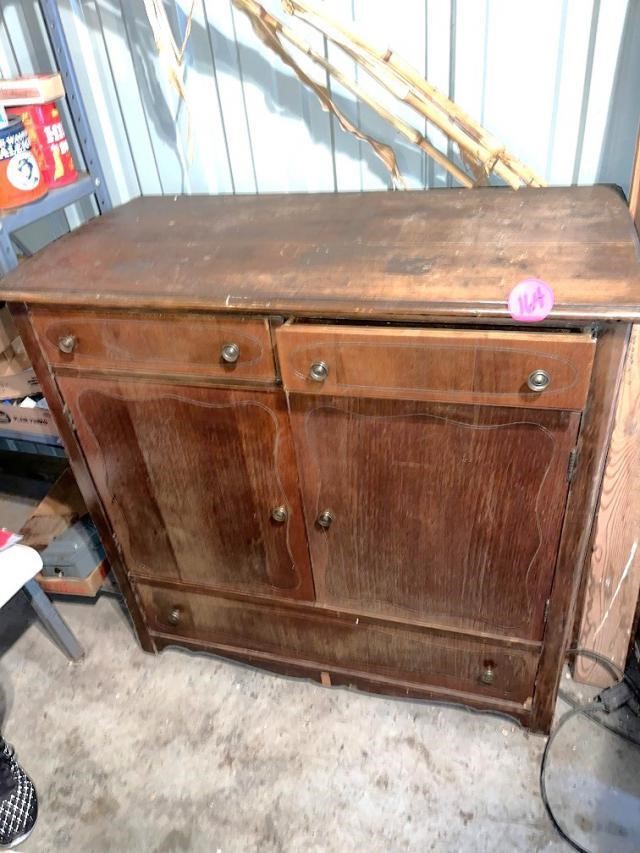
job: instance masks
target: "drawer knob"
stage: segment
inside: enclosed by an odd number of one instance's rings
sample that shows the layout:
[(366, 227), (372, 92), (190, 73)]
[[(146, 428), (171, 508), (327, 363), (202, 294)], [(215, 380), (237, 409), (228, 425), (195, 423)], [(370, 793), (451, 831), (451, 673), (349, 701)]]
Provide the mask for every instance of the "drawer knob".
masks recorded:
[(545, 370), (539, 369), (531, 372), (528, 377), (527, 384), (530, 390), (537, 392), (540, 392), (544, 390), (549, 386), (551, 379), (549, 374)]
[(182, 612), (181, 608), (176, 606), (171, 609), (169, 613), (167, 618), (167, 622), (172, 626), (177, 626), (181, 620), (182, 616)]
[(271, 517), (275, 522), (279, 523), (283, 523), (287, 520), (288, 514), (287, 508), (283, 505), (279, 506), (274, 506), (271, 510)]
[(480, 680), (483, 684), (490, 685), (494, 684), (495, 677), (495, 673), (494, 666), (492, 662), (488, 662), (484, 664), (484, 667), (480, 676)]
[(334, 520), (334, 513), (328, 509), (323, 511), (318, 515), (317, 519), (317, 523), (320, 527), (324, 529), (328, 529), (331, 525)]
[(309, 378), (314, 381), (319, 382), (324, 382), (328, 376), (329, 370), (327, 364), (323, 361), (313, 362), (309, 371)]
[(58, 349), (62, 352), (66, 354), (70, 354), (74, 351), (76, 344), (76, 337), (71, 334), (67, 334), (59, 337), (58, 342)]
[(234, 343), (227, 343), (223, 345), (221, 352), (221, 359), (227, 363), (233, 364), (238, 361), (240, 353), (240, 348), (238, 344)]

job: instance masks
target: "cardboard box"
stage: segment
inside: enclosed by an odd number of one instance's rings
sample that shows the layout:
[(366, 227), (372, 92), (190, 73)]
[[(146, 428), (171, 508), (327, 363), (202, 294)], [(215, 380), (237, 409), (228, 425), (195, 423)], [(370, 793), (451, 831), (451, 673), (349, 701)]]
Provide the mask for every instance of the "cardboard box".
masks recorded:
[(47, 73), (17, 78), (6, 78), (0, 81), (0, 101), (4, 106), (34, 104), (40, 104), (60, 99), (66, 94), (59, 73)]
[(22, 372), (32, 367), (22, 343), (21, 339), (17, 336), (0, 355), (0, 377), (8, 377)]
[(18, 439), (40, 443), (62, 445), (51, 415), (48, 409), (23, 407), (16, 405), (10, 405), (2, 404), (0, 408), (0, 437)]
[(0, 310), (0, 400), (13, 399), (42, 393), (21, 340), (17, 333), (8, 310), (6, 306)]
[(0, 401), (20, 398), (41, 393), (41, 389), (33, 369), (30, 368), (17, 373), (11, 372), (7, 376), (0, 375)]

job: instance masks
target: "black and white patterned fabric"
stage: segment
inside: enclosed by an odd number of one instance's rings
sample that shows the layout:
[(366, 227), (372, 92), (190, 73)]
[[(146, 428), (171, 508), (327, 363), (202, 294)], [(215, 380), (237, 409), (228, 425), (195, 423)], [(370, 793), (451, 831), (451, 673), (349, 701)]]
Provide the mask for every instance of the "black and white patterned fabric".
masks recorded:
[(2, 779), (4, 794), (0, 794), (0, 849), (11, 849), (26, 838), (31, 832), (37, 819), (37, 796), (33, 783), (16, 761), (12, 747), (0, 737), (0, 762), (2, 766)]

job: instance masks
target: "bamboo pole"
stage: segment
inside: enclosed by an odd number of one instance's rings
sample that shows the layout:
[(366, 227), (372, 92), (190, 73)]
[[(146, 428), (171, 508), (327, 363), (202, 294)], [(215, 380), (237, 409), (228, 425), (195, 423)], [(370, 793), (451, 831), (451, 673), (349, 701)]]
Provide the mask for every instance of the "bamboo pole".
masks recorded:
[(471, 188), (475, 185), (470, 177), (426, 139), (419, 131), (400, 119), (376, 101), (364, 90), (314, 50), (294, 32), (252, 0), (233, 0), (234, 4), (244, 11), (253, 10), (250, 14), (258, 14), (263, 25), (268, 27), (277, 39), (279, 35), (310, 58), (390, 124), (413, 144), (420, 148), (442, 166), (465, 187)]
[[(451, 117), (427, 100), (417, 97), (405, 83), (404, 92), (396, 85), (393, 90), (375, 63), (342, 44), (338, 44), (343, 51), (361, 65), (370, 75), (375, 80), (392, 91), (393, 95), (408, 105), (423, 117), (435, 124), (477, 163), (483, 171), (489, 172), (493, 169), (514, 189), (519, 189), (523, 181), (511, 169), (500, 162), (500, 158), (502, 149), (490, 150), (485, 148), (475, 141), (467, 134), (452, 123)], [(326, 37), (333, 41), (332, 37)]]
[(473, 181), (447, 157), (430, 143), (427, 138), (416, 129), (396, 116), (372, 98), (356, 83), (347, 78), (343, 73), (301, 40), (291, 31), (283, 25), (281, 32), (284, 38), (316, 62), (333, 77), (396, 129), (400, 133), (406, 137), (410, 142), (423, 150), (450, 173), (454, 177), (467, 188), (473, 188)]
[(345, 131), (370, 145), (372, 149), (388, 170), (395, 186), (405, 187), (393, 149), (389, 146), (364, 133), (358, 128), (340, 111), (332, 100), (329, 91), (306, 74), (285, 49), (277, 35), (277, 21), (255, 0), (232, 0), (235, 7), (247, 15), (256, 35), (268, 48), (276, 53), (286, 65), (292, 68), (297, 77), (316, 94), (324, 108), (331, 112)]
[(379, 73), (374, 73), (373, 64), (382, 65), (410, 90), (402, 99), (440, 128), (485, 167), (493, 161), (492, 165), (498, 175), (514, 187), (514, 175), (527, 185), (543, 186), (544, 182), (538, 175), (509, 152), (479, 124), (436, 88), (430, 84), (408, 63), (389, 49), (379, 50), (339, 22), (319, 10), (305, 0), (283, 0), (284, 9), (318, 30), (352, 57), (380, 82), (390, 88)]

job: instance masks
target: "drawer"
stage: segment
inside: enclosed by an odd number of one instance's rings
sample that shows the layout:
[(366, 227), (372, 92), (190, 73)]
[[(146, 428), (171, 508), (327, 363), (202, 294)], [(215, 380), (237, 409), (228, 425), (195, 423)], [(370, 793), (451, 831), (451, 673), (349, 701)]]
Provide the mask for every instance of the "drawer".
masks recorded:
[(284, 386), (291, 392), (345, 396), (382, 397), (427, 401), (581, 410), (586, 401), (596, 343), (588, 333), (563, 332), (553, 333), (431, 329), (409, 329), (295, 324), (281, 327), (277, 332), (278, 353)]
[(188, 640), (241, 650), (267, 653), (278, 659), (377, 675), (412, 684), (435, 686), (458, 691), (502, 698), (523, 704), (532, 694), (538, 658), (537, 650), (509, 648), (496, 642), (418, 627), (326, 612), (310, 607), (306, 609), (276, 605), (269, 606), (210, 595), (138, 584), (138, 590), (152, 632)]
[(138, 373), (161, 374), (269, 382), (276, 378), (268, 322), (264, 319), (191, 314), (93, 312), (72, 310), (54, 311), (35, 309), (32, 313), (32, 322), (48, 360), (53, 366), (92, 370), (131, 371)]

